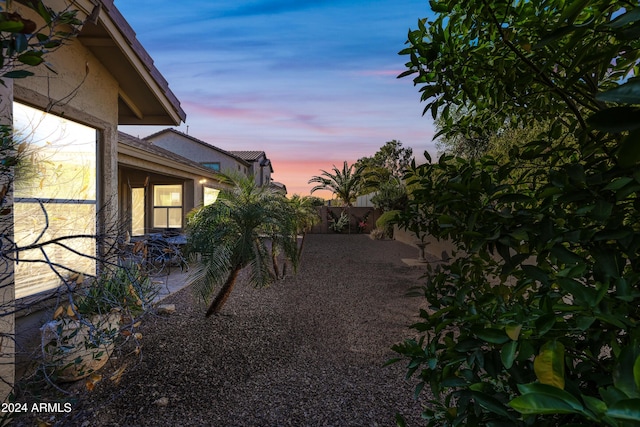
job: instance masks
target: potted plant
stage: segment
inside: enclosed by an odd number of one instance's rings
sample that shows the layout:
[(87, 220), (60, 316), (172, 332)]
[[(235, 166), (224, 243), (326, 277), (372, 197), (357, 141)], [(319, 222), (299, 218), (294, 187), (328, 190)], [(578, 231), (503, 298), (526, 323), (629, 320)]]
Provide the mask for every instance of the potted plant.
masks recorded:
[(145, 306), (150, 300), (146, 291), (150, 289), (149, 278), (134, 269), (119, 267), (113, 271), (105, 272), (98, 277), (86, 280), (80, 274), (70, 279), (71, 288), (76, 289), (70, 294), (69, 303), (57, 307), (52, 320), (41, 326), (42, 350), (45, 365), (54, 375), (54, 379), (61, 382), (75, 381), (86, 377), (104, 366), (111, 355), (120, 336), (120, 331), (123, 320), (133, 319), (136, 313), (144, 311)]

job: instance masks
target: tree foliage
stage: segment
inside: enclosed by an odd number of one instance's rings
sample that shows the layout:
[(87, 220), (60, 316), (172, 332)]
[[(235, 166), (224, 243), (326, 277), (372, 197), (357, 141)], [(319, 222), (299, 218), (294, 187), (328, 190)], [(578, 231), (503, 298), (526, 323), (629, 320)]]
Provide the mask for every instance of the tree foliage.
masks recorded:
[(392, 140), (387, 142), (371, 157), (363, 157), (357, 160), (356, 167), (363, 166), (370, 176), (373, 183), (386, 181), (391, 177), (398, 179), (402, 178), (404, 172), (410, 164), (413, 154), (411, 147), (402, 147), (402, 142), (396, 140)]
[[(457, 136), (461, 129), (492, 130), (526, 127), (534, 122), (551, 124), (529, 144), (510, 149), (508, 162), (487, 157), (465, 159), (446, 155), (434, 162), (412, 167), (407, 177), (412, 197), (401, 222), (415, 233), (452, 241), (457, 249), (453, 262), (429, 270), (423, 292), (429, 304), (414, 327), (420, 336), (393, 347), (409, 360), (408, 375), (420, 378), (416, 393), (428, 385), (436, 396), (424, 413), (430, 425), (636, 425), (640, 420), (640, 268), (640, 177), (637, 165), (640, 160), (639, 118), (640, 86), (638, 79), (640, 8), (631, 2), (601, 0), (565, 1), (560, 0), (512, 1), (472, 0), (464, 3), (432, 0), (431, 7), (437, 13), (434, 22), (419, 21), (418, 30), (409, 32), (409, 46), (400, 53), (410, 56), (406, 75), (413, 75), (431, 114), (443, 117), (442, 136)], [(463, 105), (471, 107), (454, 124), (450, 111)]]
[(13, 10), (13, 1), (4, 2), (5, 8), (0, 7), (0, 41), (2, 48), (0, 52), (0, 80), (8, 78), (24, 78), (34, 74), (30, 69), (41, 64), (50, 67), (46, 60), (46, 55), (58, 48), (77, 33), (77, 29), (84, 23), (76, 18), (77, 12), (69, 7), (61, 11), (55, 11), (44, 4), (42, 0), (32, 0), (19, 3), (35, 13), (41, 22), (37, 22), (22, 16), (20, 12)]
[(267, 286), (278, 279), (279, 274), (273, 255), (281, 251), (296, 268), (298, 259), (297, 234), (298, 228), (295, 213), (285, 197), (267, 186), (257, 186), (252, 178), (242, 176), (226, 177), (231, 187), (221, 191), (216, 202), (193, 211), (188, 218), (187, 229), (189, 252), (200, 254), (200, 260), (197, 266), (191, 270), (189, 280), (196, 288), (204, 300), (209, 300), (217, 286), (222, 286), (212, 301), (206, 315), (218, 314), (234, 288), (239, 273), (244, 267), (250, 266), (249, 283), (257, 287)]
[(318, 183), (311, 189), (311, 193), (320, 190), (329, 190), (340, 200), (344, 206), (352, 206), (355, 201), (362, 192), (365, 179), (364, 172), (365, 166), (355, 164), (349, 165), (345, 160), (341, 170), (334, 165), (332, 169), (333, 173), (321, 169), (321, 175), (315, 176), (310, 179), (308, 183)]

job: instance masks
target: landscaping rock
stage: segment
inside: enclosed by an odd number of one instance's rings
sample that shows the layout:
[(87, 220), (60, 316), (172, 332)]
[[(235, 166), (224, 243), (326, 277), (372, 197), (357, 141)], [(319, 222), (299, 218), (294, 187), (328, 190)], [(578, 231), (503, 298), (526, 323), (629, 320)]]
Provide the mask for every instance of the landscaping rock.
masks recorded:
[(156, 310), (158, 314), (163, 315), (170, 315), (175, 313), (176, 311), (176, 305), (174, 304), (162, 304), (157, 306)]

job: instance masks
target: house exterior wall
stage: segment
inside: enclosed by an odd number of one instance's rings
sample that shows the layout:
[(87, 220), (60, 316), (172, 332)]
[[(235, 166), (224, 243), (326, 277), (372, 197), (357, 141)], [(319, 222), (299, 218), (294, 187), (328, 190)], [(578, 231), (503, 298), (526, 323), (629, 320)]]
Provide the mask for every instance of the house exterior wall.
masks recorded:
[[(15, 343), (13, 339), (15, 318), (14, 311), (14, 299), (13, 273), (14, 267), (12, 262), (2, 258), (0, 268), (0, 298), (1, 302), (0, 319), (0, 379), (0, 398), (4, 399), (11, 391), (11, 384), (4, 380), (12, 381), (15, 375)], [(13, 82), (5, 81), (5, 85), (0, 85), (0, 125), (12, 125)], [(13, 211), (2, 213), (0, 225), (1, 236), (13, 236)], [(6, 205), (12, 206), (12, 194), (9, 183), (5, 176), (0, 176), (0, 188), (9, 188), (9, 193), (5, 195), (7, 201)], [(12, 244), (8, 241), (1, 241), (2, 247)]]
[(224, 154), (212, 147), (208, 147), (172, 132), (168, 132), (157, 135), (150, 139), (154, 145), (166, 149), (186, 158), (199, 163), (220, 163), (220, 172), (231, 171), (244, 173), (248, 172), (245, 164), (239, 162), (237, 158)]
[[(76, 39), (71, 39), (62, 47), (48, 56), (47, 60), (59, 74), (53, 73), (42, 66), (32, 69), (34, 76), (14, 81), (12, 93), (14, 100), (40, 110), (49, 112), (97, 129), (97, 207), (100, 213), (97, 219), (97, 233), (109, 228), (117, 218), (117, 136), (118, 110), (118, 83), (98, 60)], [(27, 314), (18, 313), (14, 321), (11, 316), (3, 316), (0, 326), (4, 332), (11, 333), (15, 342), (15, 348), (4, 343), (0, 354), (3, 359), (0, 363), (0, 399), (5, 399), (10, 391), (16, 370), (16, 364), (4, 361), (19, 362), (31, 353), (33, 345), (37, 345), (40, 325), (51, 318), (50, 308), (46, 303), (37, 306), (44, 309)], [(15, 291), (12, 275), (7, 287), (3, 286), (1, 296), (5, 304), (14, 299)], [(10, 120), (5, 110), (2, 114), (5, 121)], [(0, 98), (4, 101), (11, 99), (3, 93)]]

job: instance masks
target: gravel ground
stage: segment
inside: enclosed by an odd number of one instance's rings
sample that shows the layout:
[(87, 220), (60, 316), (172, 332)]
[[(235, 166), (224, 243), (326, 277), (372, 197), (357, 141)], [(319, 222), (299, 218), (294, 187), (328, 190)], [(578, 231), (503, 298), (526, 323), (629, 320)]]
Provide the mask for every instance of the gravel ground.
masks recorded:
[(107, 379), (100, 382), (91, 393), (80, 393), (71, 413), (44, 418), (55, 425), (78, 426), (393, 426), (396, 413), (404, 414), (411, 426), (419, 425), (420, 402), (413, 399), (414, 384), (405, 380), (405, 362), (382, 367), (394, 354), (389, 347), (413, 334), (407, 327), (415, 320), (423, 300), (403, 296), (409, 288), (420, 283), (421, 269), (404, 265), (400, 259), (416, 257), (416, 249), (395, 241), (372, 241), (365, 235), (309, 235), (299, 272), (266, 289), (253, 289), (247, 285), (243, 275), (219, 317), (204, 318), (205, 307), (187, 287), (162, 302), (176, 304), (177, 313), (167, 316), (151, 316), (141, 327), (143, 347), (141, 358), (117, 358), (103, 375), (125, 363), (128, 367), (118, 385)]

